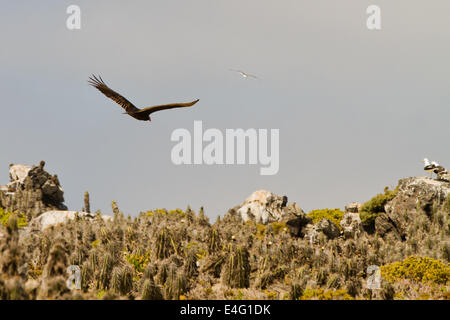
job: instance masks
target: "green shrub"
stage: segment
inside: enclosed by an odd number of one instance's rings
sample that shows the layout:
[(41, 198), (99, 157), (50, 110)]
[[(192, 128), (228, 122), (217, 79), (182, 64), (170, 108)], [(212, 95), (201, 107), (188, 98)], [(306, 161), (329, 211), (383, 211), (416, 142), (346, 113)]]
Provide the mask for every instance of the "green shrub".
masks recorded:
[(183, 210), (179, 209), (172, 210), (168, 211), (165, 209), (154, 209), (156, 210), (148, 211), (146, 213), (147, 216), (152, 216), (156, 215), (165, 216), (169, 215), (170, 216), (178, 216), (182, 218), (184, 218), (186, 214), (185, 213)]
[(151, 253), (147, 252), (143, 255), (135, 254), (130, 254), (126, 253), (125, 258), (127, 262), (134, 266), (134, 269), (138, 272), (142, 273), (145, 269), (150, 261), (150, 254)]
[[(0, 223), (5, 226), (9, 225), (8, 224), (9, 217), (13, 214), (15, 214), (15, 213), (10, 212), (6, 212), (3, 208), (0, 208)], [(16, 214), (17, 215), (17, 219), (18, 225), (19, 228), (27, 226), (28, 224), (27, 220), (24, 214), (20, 213), (21, 214)]]
[(398, 192), (398, 187), (392, 191), (387, 187), (386, 187), (383, 193), (378, 194), (370, 200), (363, 204), (360, 211), (360, 215), (361, 221), (364, 227), (369, 229), (373, 229), (375, 220), (380, 213), (385, 212), (384, 208), (387, 202), (391, 201), (395, 197)]
[(347, 291), (343, 289), (337, 290), (325, 290), (322, 288), (314, 289), (310, 288), (306, 288), (308, 289), (305, 289), (302, 296), (301, 295), (301, 300), (309, 300), (313, 299), (324, 300), (353, 300), (353, 298), (349, 295)]
[(344, 212), (337, 208), (335, 209), (330, 209), (326, 208), (328, 209), (320, 209), (312, 210), (309, 214), (308, 212), (309, 217), (311, 217), (313, 221), (313, 223), (317, 223), (324, 219), (326, 219), (330, 220), (335, 223), (338, 227), (339, 229), (343, 229), (340, 225), (340, 221), (341, 221), (344, 214)]
[(413, 280), (424, 283), (430, 282), (438, 284), (447, 284), (450, 280), (450, 264), (442, 262), (442, 261), (426, 257), (411, 256), (401, 261), (395, 262), (381, 267), (381, 273), (383, 278), (390, 282), (395, 282), (401, 279), (406, 279)]

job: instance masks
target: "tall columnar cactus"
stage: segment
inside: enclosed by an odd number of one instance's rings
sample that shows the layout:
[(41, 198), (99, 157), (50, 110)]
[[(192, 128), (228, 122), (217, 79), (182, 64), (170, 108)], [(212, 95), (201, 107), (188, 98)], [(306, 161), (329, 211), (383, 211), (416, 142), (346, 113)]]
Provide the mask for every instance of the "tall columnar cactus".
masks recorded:
[(185, 211), (185, 215), (188, 222), (192, 223), (194, 221), (195, 217), (195, 212), (191, 209), (192, 208), (188, 205)]
[(228, 257), (226, 262), (224, 268), (222, 275), (222, 281), (227, 285), (231, 287), (241, 288), (245, 288), (249, 287), (250, 270), (249, 257), (249, 253), (247, 248), (240, 245), (235, 246), (235, 245), (230, 244), (228, 250)]
[(22, 266), (24, 257), (21, 249), (19, 245), (18, 223), (17, 216), (13, 214), (9, 216), (7, 224), (7, 235), (5, 240), (0, 246), (0, 276), (3, 275), (9, 278), (15, 276), (19, 275), (19, 268)]
[(126, 294), (131, 292), (133, 288), (133, 272), (131, 268), (127, 266), (122, 266), (124, 267), (116, 267), (113, 269), (111, 283), (111, 288), (116, 292), (121, 295), (126, 295)]
[(211, 254), (212, 254), (218, 250), (219, 250), (220, 246), (220, 239), (218, 230), (215, 228), (211, 228), (213, 229), (210, 229), (208, 237), (208, 253)]
[(101, 265), (97, 280), (97, 288), (101, 289), (105, 289), (109, 287), (110, 277), (111, 277), (111, 273), (113, 266), (113, 257), (108, 253), (104, 255)]
[(182, 294), (186, 292), (188, 283), (186, 276), (183, 272), (177, 272), (177, 269), (175, 265), (170, 265), (168, 272), (168, 276), (165, 284), (164, 285), (164, 293), (165, 299), (179, 299)]
[(168, 258), (173, 253), (177, 254), (177, 246), (169, 229), (165, 227), (163, 228), (162, 228), (157, 237), (156, 242), (156, 254), (157, 258), (162, 259)]
[(155, 284), (152, 278), (148, 278), (147, 280), (146, 278), (142, 286), (141, 293), (141, 299), (144, 300), (161, 300), (163, 299), (163, 295), (160, 287)]
[(44, 278), (50, 278), (56, 276), (66, 275), (66, 270), (68, 266), (68, 259), (66, 251), (66, 245), (64, 239), (58, 239), (52, 247), (46, 264), (43, 271)]
[(120, 212), (120, 210), (119, 209), (116, 201), (112, 201), (111, 206), (112, 206), (112, 210), (114, 214), (114, 216), (118, 216)]
[(84, 196), (84, 211), (88, 213), (92, 212), (90, 210), (90, 201), (89, 192), (87, 191), (85, 191)]
[(209, 225), (209, 221), (208, 217), (206, 217), (203, 206), (202, 206), (199, 211), (199, 213), (197, 219), (199, 224), (202, 225)]

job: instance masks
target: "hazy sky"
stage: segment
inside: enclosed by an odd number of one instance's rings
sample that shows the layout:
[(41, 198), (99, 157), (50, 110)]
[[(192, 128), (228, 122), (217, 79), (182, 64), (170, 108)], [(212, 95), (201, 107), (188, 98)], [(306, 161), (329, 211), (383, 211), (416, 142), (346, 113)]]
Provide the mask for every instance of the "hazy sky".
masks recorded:
[[(321, 0), (240, 0), (78, 1), (2, 1), (0, 5), (0, 58), (1, 118), (0, 185), (8, 182), (9, 163), (34, 164), (45, 159), (47, 171), (58, 175), (65, 192), (66, 203), (70, 209), (81, 210), (85, 189), (91, 193), (91, 207), (109, 214), (111, 200), (116, 200), (121, 210), (131, 215), (152, 208), (185, 208), (189, 203), (195, 210), (204, 205), (207, 215), (214, 218), (242, 201), (255, 190), (266, 189), (295, 201), (304, 209), (344, 207), (350, 201), (365, 201), (388, 186), (395, 186), (399, 178), (424, 174), (420, 160), (427, 157), (450, 168), (449, 127), (450, 73), (450, 2), (446, 0), (370, 0), (325, 1)], [(202, 120), (205, 129), (263, 128), (280, 130), (280, 170), (276, 176), (260, 176), (259, 165), (206, 166), (175, 166), (169, 157), (175, 142), (170, 141), (171, 133), (178, 128), (193, 130), (194, 120)], [(199, 98), (200, 102), (192, 108), (155, 113), (151, 123), (137, 121), (121, 113), (122, 109), (85, 82), (91, 73), (100, 74), (108, 85), (140, 107)], [(381, 6), (382, 31), (369, 31), (366, 27), (366, 8), (372, 4)], [(81, 7), (81, 30), (70, 31), (66, 27), (66, 9), (71, 3)], [(243, 79), (229, 67), (257, 75), (259, 79)]]

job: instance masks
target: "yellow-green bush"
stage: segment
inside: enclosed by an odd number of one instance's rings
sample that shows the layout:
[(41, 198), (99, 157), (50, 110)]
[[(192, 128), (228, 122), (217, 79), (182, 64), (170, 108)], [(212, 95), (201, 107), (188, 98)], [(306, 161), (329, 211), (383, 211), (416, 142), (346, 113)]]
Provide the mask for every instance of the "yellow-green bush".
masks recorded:
[(395, 197), (398, 192), (398, 188), (391, 191), (387, 186), (382, 193), (378, 194), (368, 201), (363, 204), (360, 211), (360, 215), (361, 221), (364, 226), (369, 228), (373, 227), (376, 218), (380, 213), (385, 212), (384, 208), (387, 202), (391, 201)]
[[(9, 218), (12, 214), (15, 214), (15, 213), (10, 212), (6, 212), (3, 208), (0, 208), (0, 223), (5, 226), (7, 226)], [(24, 227), (28, 225), (28, 223), (26, 217), (22, 214), (16, 214), (17, 215), (18, 227)]]
[(147, 216), (160, 215), (164, 216), (168, 215), (173, 216), (177, 215), (181, 217), (185, 217), (185, 213), (183, 210), (179, 209), (172, 210), (168, 211), (165, 209), (154, 209), (156, 210), (147, 211), (146, 214)]
[(300, 299), (303, 300), (309, 300), (313, 299), (324, 300), (355, 300), (348, 293), (347, 291), (343, 289), (339, 290), (325, 290), (322, 288), (314, 289), (310, 288), (306, 288), (303, 293), (303, 294)]
[[(266, 225), (258, 223), (256, 225), (256, 237), (261, 240), (265, 238), (267, 231), (267, 227), (270, 225), (274, 234), (277, 235), (287, 229), (286, 223), (282, 222), (273, 222)], [(249, 226), (250, 225), (254, 222), (248, 222)]]
[(337, 208), (335, 209), (330, 209), (326, 208), (328, 209), (320, 209), (312, 210), (309, 214), (308, 212), (308, 216), (312, 218), (314, 224), (315, 223), (322, 221), (320, 220), (326, 219), (330, 220), (335, 223), (338, 227), (338, 228), (342, 229), (340, 225), (340, 221), (341, 221), (344, 214), (344, 212)]
[(133, 254), (126, 254), (125, 258), (130, 264), (134, 266), (135, 270), (138, 272), (143, 272), (148, 264), (150, 260), (150, 253), (148, 252), (143, 255)]
[(426, 257), (411, 256), (401, 261), (395, 262), (381, 267), (382, 278), (390, 282), (394, 282), (403, 279), (409, 279), (424, 283), (430, 282), (438, 284), (445, 284), (450, 281), (450, 264), (434, 259)]

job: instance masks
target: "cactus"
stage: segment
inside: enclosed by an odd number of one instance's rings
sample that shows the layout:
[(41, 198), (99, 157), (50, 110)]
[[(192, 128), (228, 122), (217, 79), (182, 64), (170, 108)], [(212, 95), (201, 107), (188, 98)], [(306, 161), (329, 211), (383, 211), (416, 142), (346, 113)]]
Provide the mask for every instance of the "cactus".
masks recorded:
[(110, 277), (111, 272), (113, 267), (113, 258), (108, 252), (103, 258), (100, 271), (98, 276), (97, 283), (97, 288), (100, 289), (105, 289), (109, 287)]
[(119, 216), (119, 214), (120, 212), (117, 204), (116, 201), (112, 201), (111, 206), (112, 206), (112, 210), (114, 214), (114, 216)]
[(185, 215), (188, 222), (192, 223), (194, 221), (195, 217), (195, 212), (191, 209), (192, 208), (188, 205), (185, 211)]
[(67, 254), (65, 250), (66, 246), (65, 241), (59, 238), (52, 247), (46, 264), (44, 268), (43, 273), (44, 278), (49, 278), (57, 276), (61, 276), (66, 275), (66, 270), (68, 265), (68, 261)]
[(245, 288), (249, 287), (250, 268), (249, 259), (249, 254), (247, 248), (239, 245), (235, 246), (230, 243), (228, 250), (228, 257), (223, 269), (222, 276), (222, 281), (227, 285), (231, 287), (238, 288)]
[(156, 244), (157, 248), (156, 253), (157, 258), (162, 259), (168, 258), (173, 253), (177, 254), (178, 252), (177, 247), (175, 243), (172, 235), (169, 229), (165, 227), (160, 231), (160, 232), (157, 237)]
[(186, 277), (190, 278), (195, 277), (198, 275), (197, 264), (197, 256), (195, 251), (193, 250), (189, 250), (186, 255), (186, 256), (183, 269), (186, 276)]
[(298, 300), (302, 297), (304, 289), (304, 288), (301, 283), (297, 281), (293, 281), (290, 285), (290, 287), (289, 296), (291, 300)]
[(211, 254), (212, 254), (217, 251), (220, 247), (220, 239), (218, 231), (216, 228), (212, 228), (209, 232), (208, 239), (208, 253)]
[(133, 272), (131, 268), (127, 266), (122, 266), (124, 267), (116, 267), (113, 269), (111, 283), (111, 288), (116, 292), (121, 295), (126, 295), (126, 294), (131, 292), (133, 288)]
[(88, 213), (92, 212), (90, 210), (90, 201), (89, 192), (87, 191), (85, 191), (84, 196), (84, 206), (83, 211), (87, 212)]
[(149, 278), (144, 281), (141, 292), (141, 299), (144, 300), (161, 300), (163, 299), (163, 295), (161, 290), (160, 287), (155, 284), (152, 278)]
[(164, 295), (165, 299), (169, 299), (171, 300), (176, 299), (180, 299), (180, 296), (187, 291), (187, 279), (183, 272), (177, 272), (176, 266), (170, 265), (168, 272), (168, 276), (166, 282), (164, 286)]
[(87, 262), (84, 262), (81, 268), (81, 288), (83, 292), (87, 292), (88, 288), (89, 288), (89, 284), (92, 278), (93, 278), (93, 274), (95, 269), (91, 268), (91, 265), (89, 261), (85, 261)]
[(206, 216), (204, 212), (204, 210), (203, 206), (202, 206), (199, 211), (199, 213), (197, 219), (198, 223), (201, 225), (205, 226), (209, 225), (209, 220)]

